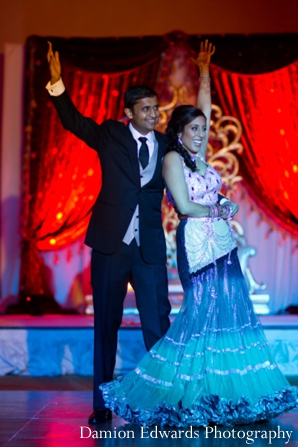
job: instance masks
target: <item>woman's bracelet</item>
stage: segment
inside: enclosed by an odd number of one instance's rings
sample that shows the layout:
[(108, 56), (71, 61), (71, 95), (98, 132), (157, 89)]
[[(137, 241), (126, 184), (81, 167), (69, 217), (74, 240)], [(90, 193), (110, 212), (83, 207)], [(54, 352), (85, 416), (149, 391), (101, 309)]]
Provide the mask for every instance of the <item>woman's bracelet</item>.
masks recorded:
[(222, 209), (221, 218), (226, 220), (230, 220), (232, 217), (233, 208), (229, 205), (227, 204), (223, 204), (225, 205), (221, 205)]
[(211, 205), (209, 208), (209, 210), (208, 217), (212, 218), (216, 218), (219, 217), (219, 207), (216, 203), (215, 205)]
[(226, 204), (223, 205), (217, 204), (213, 205), (212, 205), (209, 207), (208, 216), (209, 217), (213, 219), (217, 218), (221, 218), (225, 220), (230, 220), (232, 217), (233, 208), (230, 205)]

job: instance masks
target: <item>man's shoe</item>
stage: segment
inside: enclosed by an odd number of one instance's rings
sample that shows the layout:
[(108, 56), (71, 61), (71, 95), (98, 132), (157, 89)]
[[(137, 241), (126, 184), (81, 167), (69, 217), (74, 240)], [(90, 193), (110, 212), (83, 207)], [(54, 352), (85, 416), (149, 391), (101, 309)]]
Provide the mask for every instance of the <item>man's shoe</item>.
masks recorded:
[(104, 423), (112, 419), (112, 413), (110, 409), (105, 409), (107, 410), (94, 410), (90, 416), (87, 423), (92, 424)]

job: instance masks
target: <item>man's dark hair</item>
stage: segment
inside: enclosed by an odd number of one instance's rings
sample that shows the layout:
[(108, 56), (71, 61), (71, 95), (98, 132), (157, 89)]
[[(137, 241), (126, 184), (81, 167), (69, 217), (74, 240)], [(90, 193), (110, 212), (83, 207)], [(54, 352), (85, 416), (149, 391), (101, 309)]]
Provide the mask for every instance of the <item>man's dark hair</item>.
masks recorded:
[(136, 85), (129, 87), (126, 91), (124, 95), (124, 104), (125, 108), (128, 108), (133, 111), (133, 107), (137, 102), (138, 100), (149, 97), (153, 97), (157, 96), (156, 92), (151, 88), (147, 86), (143, 85)]

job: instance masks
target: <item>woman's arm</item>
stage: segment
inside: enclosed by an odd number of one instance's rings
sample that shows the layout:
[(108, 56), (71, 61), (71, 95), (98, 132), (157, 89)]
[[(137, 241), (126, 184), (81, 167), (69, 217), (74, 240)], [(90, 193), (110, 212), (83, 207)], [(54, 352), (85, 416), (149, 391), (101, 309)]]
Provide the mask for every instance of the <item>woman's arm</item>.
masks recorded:
[(187, 187), (185, 181), (183, 167), (180, 155), (176, 152), (173, 151), (166, 154), (164, 158), (162, 171), (163, 173), (163, 177), (170, 192), (175, 202), (177, 210), (181, 215), (192, 217), (208, 217), (210, 213), (210, 207), (201, 205), (191, 201), (189, 199)]
[(197, 107), (202, 110), (206, 117), (207, 121), (207, 137), (201, 150), (205, 156), (207, 148), (210, 126), (210, 120), (212, 107), (211, 98), (210, 77), (209, 68), (211, 57), (215, 51), (215, 46), (212, 45), (212, 43), (208, 43), (208, 40), (205, 40), (205, 42), (201, 42), (200, 46), (200, 50), (197, 59), (191, 59), (197, 66), (199, 68), (200, 76), (199, 88), (197, 102)]
[(176, 210), (179, 216), (195, 217), (199, 218), (204, 217), (219, 217), (223, 219), (230, 219), (233, 210), (227, 205), (221, 205), (217, 204), (212, 206), (204, 206), (190, 200), (187, 187), (185, 182), (183, 166), (180, 155), (177, 152), (173, 151), (165, 155), (162, 168), (163, 177), (168, 188), (174, 200), (176, 206)]

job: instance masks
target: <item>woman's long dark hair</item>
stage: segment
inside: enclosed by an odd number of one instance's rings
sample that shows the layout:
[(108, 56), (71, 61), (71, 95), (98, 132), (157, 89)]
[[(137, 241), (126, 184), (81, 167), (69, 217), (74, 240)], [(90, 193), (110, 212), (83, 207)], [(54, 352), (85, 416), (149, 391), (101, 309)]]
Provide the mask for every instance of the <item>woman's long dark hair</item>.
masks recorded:
[(186, 166), (194, 172), (196, 169), (196, 162), (192, 160), (188, 151), (179, 142), (178, 138), (178, 134), (183, 132), (185, 126), (198, 117), (203, 116), (206, 120), (206, 117), (203, 112), (199, 109), (191, 105), (181, 105), (174, 109), (170, 120), (167, 126), (166, 133), (168, 140), (168, 144), (166, 149), (166, 153), (171, 151), (175, 151), (179, 153), (183, 158)]

